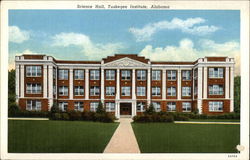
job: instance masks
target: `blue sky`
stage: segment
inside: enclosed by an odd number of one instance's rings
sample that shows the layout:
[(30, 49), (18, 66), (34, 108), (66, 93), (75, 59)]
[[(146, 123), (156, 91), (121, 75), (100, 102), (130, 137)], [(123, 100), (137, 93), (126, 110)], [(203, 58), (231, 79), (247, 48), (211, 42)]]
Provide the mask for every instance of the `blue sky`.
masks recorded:
[(59, 59), (64, 59), (79, 60), (99, 60), (104, 57), (118, 53), (132, 53), (141, 55), (156, 61), (160, 60), (169, 61), (191, 61), (204, 56), (227, 56), (234, 57), (239, 64), (240, 38), (240, 12), (236, 10), (9, 10), (9, 56), (10, 67), (13, 62), (13, 57), (17, 54), (26, 54), (30, 53), (37, 54), (47, 54)]

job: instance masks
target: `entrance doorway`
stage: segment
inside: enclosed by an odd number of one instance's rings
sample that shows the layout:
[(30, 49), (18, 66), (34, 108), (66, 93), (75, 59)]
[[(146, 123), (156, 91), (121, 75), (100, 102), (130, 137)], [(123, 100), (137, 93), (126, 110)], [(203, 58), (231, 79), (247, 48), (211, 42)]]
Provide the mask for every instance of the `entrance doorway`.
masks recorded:
[(130, 103), (120, 103), (120, 115), (131, 115), (132, 108), (131, 110), (132, 107), (132, 104)]

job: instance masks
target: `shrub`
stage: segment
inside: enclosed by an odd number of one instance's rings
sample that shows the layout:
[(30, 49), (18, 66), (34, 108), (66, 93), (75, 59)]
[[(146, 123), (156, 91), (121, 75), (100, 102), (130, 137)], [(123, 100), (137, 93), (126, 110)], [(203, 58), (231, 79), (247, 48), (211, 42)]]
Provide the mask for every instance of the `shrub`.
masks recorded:
[(145, 114), (147, 114), (151, 115), (155, 113), (156, 113), (155, 110), (155, 109), (152, 103), (151, 103), (145, 111)]
[(82, 120), (91, 121), (95, 121), (96, 117), (95, 119), (95, 114), (97, 113), (94, 112), (93, 112), (86, 111), (82, 112)]
[(96, 110), (96, 113), (101, 114), (105, 113), (106, 112), (103, 106), (103, 103), (100, 101)]
[(100, 114), (98, 113), (95, 115), (96, 119), (94, 120), (101, 122), (109, 123), (114, 121), (115, 118), (112, 114), (108, 113)]
[(15, 102), (14, 103), (10, 103), (8, 109), (8, 116), (11, 117), (16, 115), (16, 113), (17, 115), (19, 111), (20, 112), (19, 108)]
[(51, 113), (59, 113), (60, 112), (59, 108), (58, 103), (54, 102), (56, 103), (53, 103), (53, 105), (50, 110)]
[(60, 113), (54, 113), (52, 117), (53, 120), (61, 120), (62, 118), (62, 114)]
[(75, 120), (82, 120), (82, 113), (78, 111), (71, 111), (67, 114), (69, 114), (69, 119), (74, 121)]
[(149, 122), (173, 122), (174, 120), (172, 115), (170, 115), (159, 113), (154, 113), (156, 114), (149, 115), (147, 114), (135, 116), (133, 118), (134, 122), (142, 122), (140, 123)]
[(68, 113), (61, 113), (61, 119), (64, 120), (69, 120), (70, 118)]

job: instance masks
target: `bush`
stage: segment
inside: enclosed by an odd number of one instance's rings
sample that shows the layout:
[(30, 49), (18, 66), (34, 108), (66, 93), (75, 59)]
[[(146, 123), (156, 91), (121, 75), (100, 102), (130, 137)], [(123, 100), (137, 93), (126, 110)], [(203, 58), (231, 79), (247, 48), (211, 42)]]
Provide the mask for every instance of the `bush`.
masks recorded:
[(18, 112), (20, 112), (19, 108), (15, 102), (10, 104), (9, 103), (8, 112), (8, 116), (10, 117), (14, 116), (18, 114)]
[(103, 103), (100, 101), (97, 108), (96, 113), (101, 114), (105, 113), (106, 112), (103, 106)]
[(134, 122), (142, 122), (140, 123), (149, 122), (173, 122), (174, 120), (172, 115), (163, 114), (159, 113), (154, 113), (156, 114), (149, 115), (147, 114), (134, 116), (133, 118)]
[(78, 111), (71, 111), (67, 114), (69, 114), (69, 119), (73, 121), (76, 120), (82, 120), (82, 113)]
[(61, 119), (64, 120), (69, 120), (70, 118), (68, 113), (61, 113)]
[(113, 122), (115, 118), (112, 114), (108, 113), (102, 114), (97, 113), (95, 116), (97, 118), (94, 120), (101, 122), (109, 123)]
[(62, 117), (61, 113), (54, 113), (52, 117), (53, 120), (61, 120), (62, 118)]
[(89, 121), (95, 121), (96, 117), (95, 119), (95, 114), (97, 113), (94, 112), (93, 112), (86, 111), (82, 112), (82, 120)]
[(145, 111), (145, 114), (147, 114), (151, 115), (155, 113), (156, 113), (155, 109), (152, 103), (151, 103)]

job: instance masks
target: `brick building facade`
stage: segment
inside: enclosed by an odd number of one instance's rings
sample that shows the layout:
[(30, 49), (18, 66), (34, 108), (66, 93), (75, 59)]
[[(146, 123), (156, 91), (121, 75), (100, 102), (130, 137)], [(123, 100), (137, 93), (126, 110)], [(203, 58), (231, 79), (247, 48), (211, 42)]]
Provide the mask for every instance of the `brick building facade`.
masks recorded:
[(198, 109), (199, 114), (215, 114), (228, 113), (233, 111), (234, 98), (234, 59), (226, 57), (210, 57), (200, 58), (194, 62), (154, 62), (134, 54), (118, 54), (113, 56), (109, 56), (99, 61), (71, 61), (57, 60), (51, 56), (41, 55), (26, 55), (16, 56), (15, 60), (16, 72), (16, 90), (17, 102), (22, 110), (40, 110), (47, 111), (52, 107), (53, 103), (57, 102), (61, 110), (66, 111), (66, 110), (95, 111), (99, 101), (102, 101), (107, 111), (115, 114), (117, 118), (123, 115), (129, 115), (133, 116), (142, 113), (148, 105), (152, 103), (157, 111), (176, 112), (191, 112)]

